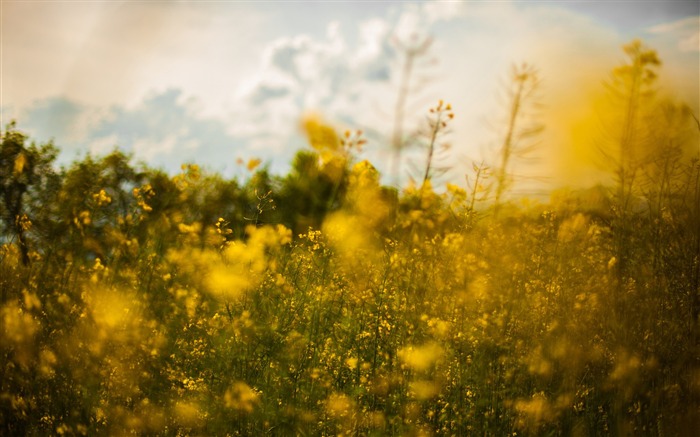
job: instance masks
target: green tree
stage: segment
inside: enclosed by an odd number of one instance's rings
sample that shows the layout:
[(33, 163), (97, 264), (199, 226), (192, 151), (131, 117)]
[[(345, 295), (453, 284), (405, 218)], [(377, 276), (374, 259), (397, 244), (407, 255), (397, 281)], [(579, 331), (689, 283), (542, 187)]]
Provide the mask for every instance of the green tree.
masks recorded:
[(0, 220), (2, 224), (1, 230), (5, 236), (16, 237), (21, 254), (22, 263), (26, 266), (30, 261), (27, 234), (31, 226), (32, 220), (31, 216), (34, 211), (29, 210), (24, 200), (29, 196), (41, 197), (43, 189), (55, 182), (55, 172), (52, 166), (58, 152), (51, 142), (40, 146), (33, 143), (27, 146), (27, 136), (16, 129), (16, 125), (14, 121), (7, 125), (1, 137), (0, 154), (0, 195), (3, 199), (0, 203)]
[[(312, 151), (299, 151), (295, 156), (290, 173), (281, 179), (277, 193), (278, 198), (277, 202), (282, 223), (293, 230), (295, 234), (304, 233), (310, 228), (319, 229), (326, 214), (338, 207), (337, 198), (342, 196), (346, 188), (345, 174), (340, 181), (336, 181), (324, 172), (319, 162), (319, 155)], [(347, 169), (342, 169), (344, 174)]]

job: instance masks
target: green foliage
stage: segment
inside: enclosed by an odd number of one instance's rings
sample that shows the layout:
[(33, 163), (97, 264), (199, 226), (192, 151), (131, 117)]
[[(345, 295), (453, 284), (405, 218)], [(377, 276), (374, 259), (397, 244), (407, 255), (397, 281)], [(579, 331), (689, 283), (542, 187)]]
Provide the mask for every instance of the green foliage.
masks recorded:
[(21, 254), (22, 263), (26, 266), (29, 262), (29, 249), (25, 234), (30, 230), (30, 224), (27, 218), (27, 213), (35, 213), (24, 202), (26, 196), (38, 198), (34, 204), (42, 205), (46, 199), (40, 197), (52, 192), (56, 184), (56, 174), (52, 168), (52, 164), (56, 157), (58, 150), (50, 143), (40, 147), (33, 143), (29, 146), (25, 145), (27, 137), (17, 130), (14, 122), (7, 126), (1, 137), (0, 158), (0, 231), (10, 238), (16, 237)]
[(340, 185), (328, 174), (324, 172), (319, 162), (319, 157), (317, 153), (310, 151), (299, 151), (295, 156), (290, 173), (281, 181), (280, 186), (278, 204), (281, 222), (292, 228), (295, 233), (304, 233), (310, 228), (320, 229), (325, 214), (337, 208), (337, 197), (341, 197), (345, 188), (345, 176), (341, 180)]

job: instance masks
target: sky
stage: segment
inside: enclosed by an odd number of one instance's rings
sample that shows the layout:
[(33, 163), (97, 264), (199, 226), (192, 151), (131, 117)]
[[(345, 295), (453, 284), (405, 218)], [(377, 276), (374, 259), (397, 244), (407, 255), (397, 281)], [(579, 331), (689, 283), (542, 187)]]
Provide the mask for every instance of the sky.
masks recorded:
[[(700, 2), (692, 1), (308, 1), (18, 1), (0, 0), (0, 116), (3, 127), (12, 119), (38, 143), (52, 139), (61, 150), (62, 164), (88, 153), (99, 155), (118, 148), (133, 153), (136, 160), (176, 173), (184, 162), (196, 162), (209, 170), (244, 177), (245, 169), (238, 162), (260, 157), (274, 173), (285, 174), (296, 151), (308, 147), (300, 128), (300, 119), (313, 113), (339, 129), (362, 129), (369, 141), (358, 159), (368, 159), (386, 176), (389, 171), (391, 133), (403, 62), (400, 46), (430, 38), (430, 48), (416, 61), (406, 106), (406, 132), (415, 131), (425, 120), (428, 109), (441, 99), (453, 105), (455, 116), (445, 141), (451, 146), (440, 164), (450, 168), (443, 180), (462, 184), (473, 162), (495, 163), (507, 109), (503, 96), (511, 67), (526, 62), (536, 67), (542, 82), (538, 95), (542, 109), (539, 115), (545, 126), (536, 173), (551, 181), (584, 184), (593, 173), (558, 166), (571, 158), (568, 149), (586, 147), (593, 139), (572, 135), (590, 113), (611, 71), (625, 61), (621, 47), (636, 37), (658, 52), (663, 64), (658, 85), (665, 93), (688, 104), (697, 116), (700, 109)], [(401, 180), (415, 167), (421, 167), (424, 151), (416, 146), (405, 154)]]

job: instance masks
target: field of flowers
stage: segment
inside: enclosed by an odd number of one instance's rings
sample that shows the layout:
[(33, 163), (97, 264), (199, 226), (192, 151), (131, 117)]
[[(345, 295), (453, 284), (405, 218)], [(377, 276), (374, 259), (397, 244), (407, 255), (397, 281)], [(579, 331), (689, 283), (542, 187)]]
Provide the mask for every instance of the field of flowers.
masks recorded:
[[(51, 144), (35, 145), (11, 124), (2, 134), (2, 235), (0, 239), (0, 435), (193, 435), (620, 436), (625, 435), (690, 436), (700, 428), (700, 168), (696, 151), (679, 153), (670, 131), (660, 132), (659, 156), (638, 167), (633, 181), (628, 180), (632, 166), (622, 162), (613, 185), (554, 192), (547, 202), (495, 201), (486, 181), (498, 184), (501, 176), (475, 164), (470, 186), (432, 187), (430, 175), (403, 190), (382, 186), (373, 164), (354, 158), (362, 133), (339, 134), (316, 119), (305, 123), (312, 149), (299, 152), (288, 175), (272, 176), (252, 161), (246, 181), (224, 178), (187, 163), (177, 176), (136, 164), (119, 151), (102, 157), (87, 157), (59, 171), (53, 164), (57, 151)], [(449, 108), (441, 103), (435, 109), (447, 119)]]

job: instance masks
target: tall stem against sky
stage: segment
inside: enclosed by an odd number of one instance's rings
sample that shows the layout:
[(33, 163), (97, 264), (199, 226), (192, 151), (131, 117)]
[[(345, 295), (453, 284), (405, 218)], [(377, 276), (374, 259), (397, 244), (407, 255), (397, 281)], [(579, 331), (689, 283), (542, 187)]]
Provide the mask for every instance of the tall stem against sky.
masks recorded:
[(510, 183), (510, 175), (508, 169), (514, 154), (524, 155), (533, 149), (532, 145), (523, 145), (519, 141), (537, 134), (542, 130), (542, 126), (535, 124), (531, 126), (522, 126), (524, 114), (524, 106), (535, 102), (530, 101), (539, 85), (539, 80), (536, 69), (524, 63), (521, 67), (514, 67), (511, 82), (511, 87), (509, 91), (509, 114), (507, 124), (507, 128), (500, 151), (500, 165), (496, 173), (496, 190), (494, 207), (496, 214), (499, 209), (502, 196)]
[(405, 146), (403, 126), (407, 98), (411, 90), (410, 85), (411, 76), (416, 58), (426, 53), (432, 41), (431, 39), (427, 37), (420, 41), (414, 36), (410, 44), (404, 45), (397, 38), (396, 43), (399, 49), (404, 54), (404, 62), (402, 68), (398, 94), (395, 109), (394, 124), (392, 138), (392, 172), (394, 183), (398, 184), (399, 180), (401, 153)]
[(445, 105), (441, 99), (436, 107), (430, 109), (430, 114), (435, 114), (428, 118), (428, 129), (427, 133), (428, 141), (427, 148), (428, 148), (425, 167), (422, 179), (421, 189), (425, 188), (426, 184), (432, 177), (435, 170), (434, 164), (436, 148), (438, 145), (438, 137), (445, 133), (448, 120), (451, 120), (455, 117), (450, 103)]
[(613, 83), (610, 87), (613, 93), (620, 93), (624, 101), (624, 112), (619, 140), (619, 146), (617, 160), (618, 192), (619, 200), (623, 213), (628, 208), (641, 152), (640, 148), (643, 134), (639, 128), (640, 116), (649, 99), (653, 97), (653, 91), (651, 87), (656, 79), (656, 74), (653, 69), (661, 64), (655, 51), (642, 46), (640, 41), (636, 40), (624, 47), (624, 51), (630, 59), (629, 63), (615, 69)]
[[(613, 169), (616, 180), (615, 195), (614, 248), (616, 260), (615, 268), (616, 276), (616, 287), (619, 293), (624, 293), (626, 282), (630, 274), (630, 263), (634, 256), (632, 252), (634, 236), (637, 230), (633, 220), (638, 219), (638, 213), (633, 206), (640, 197), (637, 192), (640, 186), (637, 176), (648, 157), (650, 142), (650, 127), (641, 121), (651, 114), (654, 87), (657, 77), (655, 70), (661, 63), (655, 51), (646, 47), (638, 39), (622, 47), (628, 60), (624, 64), (614, 69), (610, 80), (606, 84), (611, 96), (611, 107), (617, 110), (618, 114), (616, 118), (619, 128), (612, 127), (611, 150), (604, 150), (603, 156), (613, 164)], [(617, 308), (617, 317), (624, 317), (625, 308)]]

